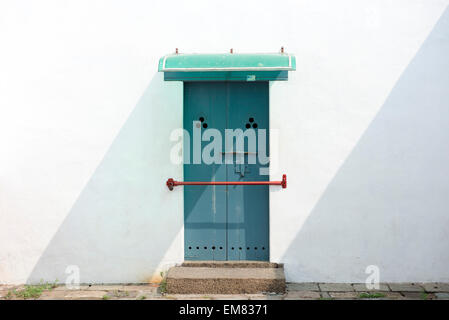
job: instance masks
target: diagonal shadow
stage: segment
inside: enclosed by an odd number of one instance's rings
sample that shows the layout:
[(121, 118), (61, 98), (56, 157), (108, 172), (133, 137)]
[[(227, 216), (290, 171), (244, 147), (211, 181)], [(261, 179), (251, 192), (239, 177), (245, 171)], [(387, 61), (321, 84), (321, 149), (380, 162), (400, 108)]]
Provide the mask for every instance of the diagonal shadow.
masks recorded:
[[(56, 278), (63, 282), (68, 275), (64, 273), (68, 265), (79, 266), (81, 283), (103, 283), (146, 282), (151, 280), (162, 260), (171, 260), (166, 256), (170, 246), (182, 228), (182, 190), (168, 193), (165, 184), (166, 179), (171, 176), (182, 176), (182, 166), (175, 166), (170, 163), (169, 157), (171, 144), (167, 141), (173, 128), (182, 128), (182, 98), (179, 94), (178, 85), (174, 83), (164, 83), (162, 74), (158, 73), (153, 78), (94, 173), (80, 194), (70, 211), (41, 256), (27, 279), (27, 283), (35, 283), (41, 280), (52, 281)], [(179, 258), (175, 252), (172, 258), (173, 262), (182, 259), (182, 251)]]
[(380, 281), (449, 281), (449, 243), (446, 238), (449, 227), (449, 69), (449, 9), (447, 8), (398, 81), (378, 113), (327, 188), (283, 256), (287, 277), (294, 281), (351, 282), (366, 282), (365, 268), (369, 265), (377, 265), (380, 269)]

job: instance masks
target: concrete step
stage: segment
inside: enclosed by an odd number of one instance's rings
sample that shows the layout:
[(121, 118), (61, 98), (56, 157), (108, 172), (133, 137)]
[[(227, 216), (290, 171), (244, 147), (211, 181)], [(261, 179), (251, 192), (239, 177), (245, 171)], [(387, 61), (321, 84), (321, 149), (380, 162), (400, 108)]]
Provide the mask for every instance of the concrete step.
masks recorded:
[(193, 267), (222, 268), (283, 268), (283, 264), (265, 261), (252, 261), (243, 260), (239, 261), (186, 261), (182, 263), (182, 267)]
[(278, 265), (276, 268), (268, 267), (246, 267), (242, 268), (236, 267), (198, 267), (188, 266), (173, 267), (168, 271), (166, 281), (166, 292), (169, 294), (232, 294), (255, 293), (269, 292), (284, 293), (286, 286), (285, 282), (284, 269)]

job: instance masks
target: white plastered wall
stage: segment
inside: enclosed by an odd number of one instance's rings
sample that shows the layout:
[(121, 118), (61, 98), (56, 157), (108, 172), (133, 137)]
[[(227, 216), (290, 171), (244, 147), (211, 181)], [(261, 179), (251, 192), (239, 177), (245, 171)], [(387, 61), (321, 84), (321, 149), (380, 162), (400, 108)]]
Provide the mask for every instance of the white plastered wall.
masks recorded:
[(448, 106), (447, 49), (447, 0), (416, 1), (229, 1), (218, 3), (207, 1), (43, 1), (1, 2), (0, 16), (0, 283), (14, 283), (65, 280), (67, 265), (79, 265), (81, 282), (138, 282), (156, 280), (160, 270), (183, 260), (182, 188), (169, 193), (164, 184), (167, 177), (182, 179), (182, 166), (170, 164), (170, 131), (182, 127), (182, 83), (164, 82), (157, 70), (157, 59), (179, 47), (181, 52), (228, 52), (274, 52), (282, 46), (297, 56), (297, 72), (290, 72), (289, 81), (270, 83), (270, 126), (279, 130), (279, 139), (271, 142), (271, 147), (279, 150), (279, 162), (272, 178), (288, 174), (287, 190), (270, 189), (270, 248), (272, 261), (284, 262), (288, 281), (364, 281), (366, 265), (377, 265), (384, 281), (448, 281), (449, 248), (445, 231), (448, 227)]

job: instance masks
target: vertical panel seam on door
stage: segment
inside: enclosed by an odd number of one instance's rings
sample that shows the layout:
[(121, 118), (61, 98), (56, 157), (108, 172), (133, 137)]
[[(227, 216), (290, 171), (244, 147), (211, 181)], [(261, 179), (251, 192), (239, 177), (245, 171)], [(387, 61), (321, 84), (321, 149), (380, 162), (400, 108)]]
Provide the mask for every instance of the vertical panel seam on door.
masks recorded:
[[(226, 239), (226, 260), (229, 260), (229, 248), (228, 227), (228, 200), (229, 194), (228, 185), (225, 186), (226, 198), (226, 203), (225, 207), (226, 211), (225, 214), (226, 220), (226, 233), (225, 231)], [(224, 131), (225, 143), (226, 141), (226, 130), (229, 126), (229, 82), (225, 82), (225, 92), (226, 96), (225, 113), (225, 133)], [(228, 174), (228, 170), (226, 160), (227, 162), (226, 153), (224, 156), (225, 176), (227, 182), (229, 179)], [(225, 152), (227, 152), (226, 147), (226, 142), (225, 145)]]

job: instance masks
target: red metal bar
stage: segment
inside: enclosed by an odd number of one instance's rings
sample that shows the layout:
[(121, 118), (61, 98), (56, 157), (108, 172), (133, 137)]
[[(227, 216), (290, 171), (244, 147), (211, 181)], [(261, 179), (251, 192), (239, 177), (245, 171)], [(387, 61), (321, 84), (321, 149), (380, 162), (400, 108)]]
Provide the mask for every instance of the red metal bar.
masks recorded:
[(212, 181), (208, 182), (192, 181), (187, 182), (185, 181), (176, 181), (171, 178), (167, 180), (166, 184), (169, 190), (173, 190), (174, 186), (187, 185), (279, 185), (283, 188), (287, 188), (287, 181), (286, 174), (284, 174), (281, 181), (228, 181), (230, 182), (224, 181)]

